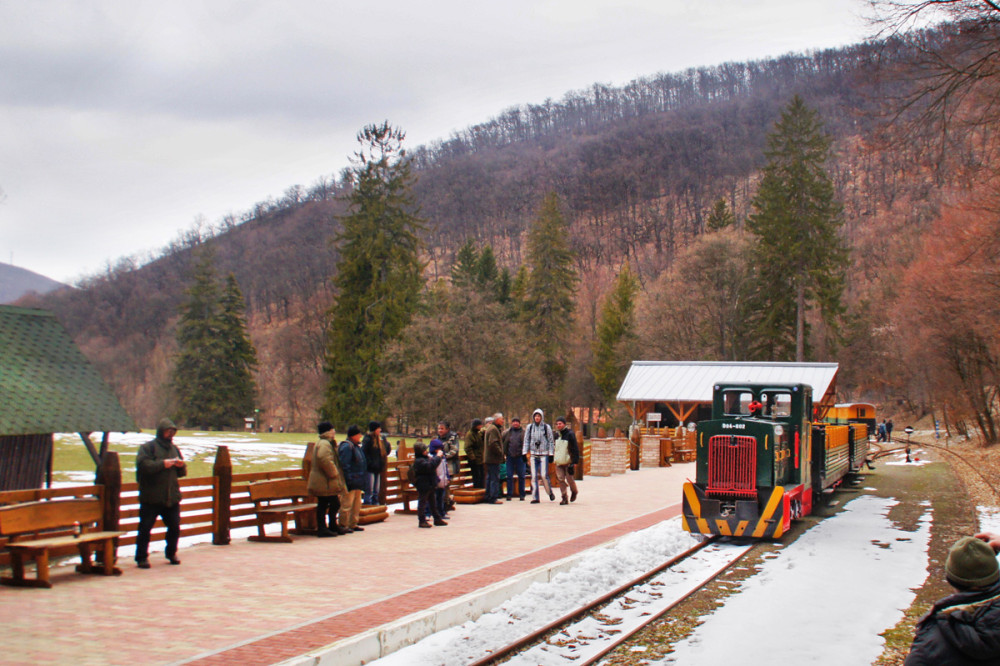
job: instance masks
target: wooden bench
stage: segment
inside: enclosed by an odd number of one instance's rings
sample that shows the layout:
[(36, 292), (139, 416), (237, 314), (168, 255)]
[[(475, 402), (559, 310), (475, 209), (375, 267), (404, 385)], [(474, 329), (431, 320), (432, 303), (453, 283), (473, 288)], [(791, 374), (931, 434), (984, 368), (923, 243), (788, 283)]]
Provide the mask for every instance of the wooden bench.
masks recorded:
[[(76, 567), (77, 572), (119, 576), (122, 571), (114, 566), (116, 555), (116, 538), (126, 534), (120, 531), (103, 531), (103, 508), (100, 499), (78, 499), (30, 502), (0, 507), (0, 534), (10, 539), (6, 545), (11, 557), (12, 577), (0, 577), (0, 583), (7, 585), (52, 588), (49, 573), (49, 551), (71, 552), (74, 547), (81, 557), (81, 564)], [(34, 559), (36, 566), (36, 579), (25, 579), (25, 559)], [(101, 563), (97, 565), (91, 563), (91, 550), (101, 545)], [(80, 533), (72, 533), (78, 528)]]
[(396, 513), (412, 515), (416, 513), (416, 509), (410, 509), (410, 501), (418, 501), (419, 494), (415, 488), (408, 480), (408, 472), (413, 462), (399, 462), (396, 468), (399, 480), (400, 498), (404, 506), (404, 509), (396, 509)]
[[(289, 478), (263, 481), (248, 484), (249, 494), (255, 506), (258, 535), (248, 537), (249, 541), (266, 542), (292, 542), (288, 525), (288, 518), (303, 512), (315, 511), (317, 504), (307, 502), (308, 493), (305, 478)], [(281, 536), (270, 536), (265, 533), (265, 525), (274, 522), (281, 522)], [(294, 529), (293, 533), (305, 533), (304, 529)]]

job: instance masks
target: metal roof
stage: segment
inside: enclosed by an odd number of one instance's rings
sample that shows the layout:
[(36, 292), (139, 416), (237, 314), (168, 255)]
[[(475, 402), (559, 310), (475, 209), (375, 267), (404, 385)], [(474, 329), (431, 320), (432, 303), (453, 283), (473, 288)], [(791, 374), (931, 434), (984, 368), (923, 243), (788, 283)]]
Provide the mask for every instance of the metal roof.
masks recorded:
[(64, 432), (122, 432), (139, 430), (136, 425), (95, 369), (73, 342), (66, 330), (51, 312), (47, 311), (0, 305), (0, 435), (19, 435)]
[(618, 402), (711, 402), (714, 385), (719, 382), (773, 383), (803, 383), (812, 386), (814, 402), (820, 402), (835, 379), (839, 365), (835, 363), (777, 363), (634, 361), (617, 395)]

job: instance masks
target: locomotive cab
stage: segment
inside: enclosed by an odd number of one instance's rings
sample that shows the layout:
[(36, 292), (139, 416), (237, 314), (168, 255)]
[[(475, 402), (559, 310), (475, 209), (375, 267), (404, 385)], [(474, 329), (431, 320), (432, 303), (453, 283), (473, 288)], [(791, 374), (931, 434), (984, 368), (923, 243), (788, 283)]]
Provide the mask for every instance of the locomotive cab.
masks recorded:
[(788, 529), (791, 519), (810, 512), (812, 495), (810, 429), (808, 419), (812, 412), (812, 388), (804, 384), (775, 385), (759, 384), (717, 384), (713, 390), (712, 419), (698, 423), (696, 434), (696, 480), (684, 484), (683, 507), (684, 528), (693, 533), (761, 538), (778, 538)]

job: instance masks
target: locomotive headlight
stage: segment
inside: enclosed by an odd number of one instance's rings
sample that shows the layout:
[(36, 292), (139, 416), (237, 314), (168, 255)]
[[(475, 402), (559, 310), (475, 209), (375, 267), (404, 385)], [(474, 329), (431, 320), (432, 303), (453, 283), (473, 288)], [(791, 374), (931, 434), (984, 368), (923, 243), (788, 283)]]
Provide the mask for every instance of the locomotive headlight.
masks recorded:
[(784, 430), (782, 425), (779, 424), (774, 426), (774, 433), (776, 437), (780, 438), (783, 434)]
[(687, 429), (689, 432), (693, 432), (696, 430), (696, 426), (695, 422), (692, 421), (687, 423)]

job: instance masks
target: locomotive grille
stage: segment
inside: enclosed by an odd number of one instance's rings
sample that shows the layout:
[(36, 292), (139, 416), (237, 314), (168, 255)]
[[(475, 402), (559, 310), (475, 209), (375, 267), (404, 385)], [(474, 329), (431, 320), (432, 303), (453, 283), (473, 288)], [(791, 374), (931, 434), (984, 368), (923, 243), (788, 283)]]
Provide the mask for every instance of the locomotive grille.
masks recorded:
[(732, 498), (756, 498), (755, 480), (756, 476), (757, 446), (755, 438), (747, 436), (725, 435), (718, 435), (710, 438), (708, 456), (708, 480), (706, 491), (709, 496)]

